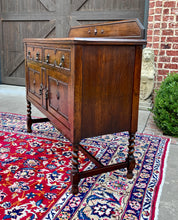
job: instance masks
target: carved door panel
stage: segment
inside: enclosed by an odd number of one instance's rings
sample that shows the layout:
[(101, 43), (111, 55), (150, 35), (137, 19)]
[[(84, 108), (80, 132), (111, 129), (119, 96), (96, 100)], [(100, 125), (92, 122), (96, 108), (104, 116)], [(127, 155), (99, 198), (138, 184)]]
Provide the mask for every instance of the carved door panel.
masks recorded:
[(70, 77), (68, 76), (66, 76), (57, 71), (53, 71), (49, 69), (47, 71), (47, 77), (48, 97), (48, 104), (47, 102), (48, 111), (53, 114), (56, 118), (59, 118), (62, 123), (67, 127), (69, 128), (70, 126), (70, 117), (69, 110), (70, 90), (69, 86), (70, 82)]

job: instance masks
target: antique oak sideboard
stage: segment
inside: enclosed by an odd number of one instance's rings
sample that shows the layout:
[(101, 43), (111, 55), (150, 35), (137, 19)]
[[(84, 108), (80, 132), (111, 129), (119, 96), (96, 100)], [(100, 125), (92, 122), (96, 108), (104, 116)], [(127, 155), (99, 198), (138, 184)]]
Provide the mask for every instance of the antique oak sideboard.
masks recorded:
[[(24, 39), (25, 50), (26, 78), (27, 118), (27, 131), (32, 132), (32, 123), (43, 122), (50, 121), (73, 145), (71, 177), (72, 187), (71, 193), (78, 194), (78, 182), (83, 178), (123, 168), (127, 168), (127, 177), (132, 179), (135, 165), (134, 152), (134, 145), (135, 133), (137, 129), (139, 94), (141, 65), (142, 47), (146, 42), (144, 39), (144, 28), (137, 19), (80, 26), (71, 28), (69, 34), (69, 38), (34, 39)], [(128, 155), (124, 162), (105, 166), (84, 148), (80, 143), (81, 139), (122, 131), (128, 131), (130, 135), (129, 140)], [(79, 172), (78, 153), (79, 149), (96, 165), (95, 169)], [(31, 102), (48, 118), (36, 119), (32, 119), (31, 114)]]

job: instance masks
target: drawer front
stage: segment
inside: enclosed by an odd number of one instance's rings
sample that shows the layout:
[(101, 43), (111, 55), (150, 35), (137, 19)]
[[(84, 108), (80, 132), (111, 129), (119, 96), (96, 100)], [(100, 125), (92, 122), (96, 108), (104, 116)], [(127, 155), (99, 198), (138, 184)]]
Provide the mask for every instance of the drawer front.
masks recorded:
[(32, 98), (37, 102), (40, 104), (42, 104), (42, 96), (41, 92), (42, 90), (42, 80), (41, 69), (37, 67), (36, 68), (33, 66), (29, 65), (27, 68), (27, 77), (26, 75), (28, 82), (27, 87), (28, 91), (28, 95)]
[(42, 52), (42, 47), (30, 46), (28, 46), (27, 49), (27, 59), (30, 60), (41, 62), (42, 62), (43, 55)]
[(56, 52), (55, 48), (44, 48), (44, 58), (43, 62), (50, 65), (55, 66), (55, 65), (56, 61), (55, 63), (56, 57)]
[(54, 47), (48, 47), (43, 45), (39, 46), (28, 45), (27, 48), (27, 56), (26, 54), (27, 60), (28, 60), (40, 62), (46, 66), (47, 65), (51, 66), (49, 67), (54, 67), (60, 70), (60, 71), (69, 72), (71, 69), (71, 49), (67, 47), (62, 47), (62, 46), (58, 48)]
[(71, 53), (70, 49), (56, 49), (56, 66), (63, 69), (70, 70), (71, 68)]
[(50, 112), (63, 123), (66, 127), (70, 128), (69, 100), (69, 96), (70, 92), (69, 89), (70, 77), (67, 77), (56, 71), (48, 70), (47, 78), (48, 96), (48, 111)]
[(50, 65), (50, 66), (54, 66), (61, 69), (62, 70), (70, 70), (71, 68), (71, 50), (67, 48), (51, 48), (45, 47), (44, 50), (44, 63)]

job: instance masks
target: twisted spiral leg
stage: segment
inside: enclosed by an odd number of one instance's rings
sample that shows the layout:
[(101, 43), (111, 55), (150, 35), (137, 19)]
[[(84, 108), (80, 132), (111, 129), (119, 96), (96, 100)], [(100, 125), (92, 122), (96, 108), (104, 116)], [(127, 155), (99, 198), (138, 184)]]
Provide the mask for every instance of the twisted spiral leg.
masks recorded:
[(72, 191), (71, 189), (72, 194), (77, 194), (79, 192), (78, 188), (78, 184), (80, 180), (79, 173), (79, 169), (78, 156), (79, 158), (78, 154), (79, 148), (78, 150), (78, 145), (73, 145), (72, 160), (72, 168), (71, 175)]
[(30, 133), (32, 132), (31, 126), (32, 126), (31, 110), (31, 104), (28, 100), (27, 103), (27, 132)]
[(128, 152), (128, 156), (126, 160), (128, 162), (127, 173), (127, 177), (128, 179), (132, 179), (133, 177), (133, 170), (135, 167), (135, 160), (134, 155), (135, 139), (135, 133), (130, 133), (129, 136), (130, 134), (129, 140), (129, 144), (128, 148), (129, 148)]

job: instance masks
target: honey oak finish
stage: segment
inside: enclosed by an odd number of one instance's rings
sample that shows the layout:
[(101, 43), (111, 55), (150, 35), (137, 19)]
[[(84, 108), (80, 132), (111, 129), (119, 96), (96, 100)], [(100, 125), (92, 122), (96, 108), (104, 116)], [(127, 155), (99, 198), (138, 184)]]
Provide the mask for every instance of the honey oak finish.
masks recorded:
[[(127, 177), (132, 179), (135, 165), (134, 152), (135, 140), (135, 133), (137, 129), (141, 63), (143, 43), (145, 45), (144, 34), (144, 28), (137, 19), (135, 20), (128, 20), (83, 26), (71, 28), (68, 38), (35, 39), (24, 39), (25, 49), (27, 113), (27, 131), (32, 133), (32, 123), (49, 121), (73, 144), (71, 177), (72, 187), (71, 193), (78, 194), (78, 182), (83, 178), (123, 168), (127, 168)], [(129, 139), (128, 154), (125, 162), (105, 166), (86, 150), (80, 143), (81, 139), (122, 131), (128, 131), (130, 135)], [(97, 166), (93, 170), (79, 172), (78, 153), (79, 149)], [(32, 119), (31, 114), (31, 102), (48, 118), (40, 119)]]

